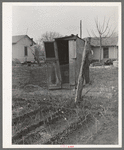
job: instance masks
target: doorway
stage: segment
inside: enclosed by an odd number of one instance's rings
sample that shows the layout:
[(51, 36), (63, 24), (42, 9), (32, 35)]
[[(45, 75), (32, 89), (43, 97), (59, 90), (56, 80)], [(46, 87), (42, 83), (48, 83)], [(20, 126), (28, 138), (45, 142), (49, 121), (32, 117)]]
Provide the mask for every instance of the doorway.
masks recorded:
[(69, 51), (68, 40), (57, 40), (58, 54), (59, 62), (60, 64), (60, 68), (62, 80), (62, 84), (65, 83), (69, 83)]

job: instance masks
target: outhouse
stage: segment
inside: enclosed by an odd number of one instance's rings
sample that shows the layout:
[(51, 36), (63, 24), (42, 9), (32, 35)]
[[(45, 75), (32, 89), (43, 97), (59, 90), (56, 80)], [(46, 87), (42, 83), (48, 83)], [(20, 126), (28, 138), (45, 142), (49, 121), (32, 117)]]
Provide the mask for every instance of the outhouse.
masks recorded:
[(77, 84), (79, 74), (82, 58), (82, 53), (84, 49), (84, 47), (85, 41), (82, 39), (77, 36), (79, 35), (73, 35), (72, 33), (72, 35), (59, 38), (55, 38), (55, 40), (51, 42), (47, 41), (44, 41), (45, 55), (46, 61), (48, 68), (47, 67), (48, 77), (48, 85), (49, 89), (56, 89), (65, 87), (69, 87), (76, 86)]

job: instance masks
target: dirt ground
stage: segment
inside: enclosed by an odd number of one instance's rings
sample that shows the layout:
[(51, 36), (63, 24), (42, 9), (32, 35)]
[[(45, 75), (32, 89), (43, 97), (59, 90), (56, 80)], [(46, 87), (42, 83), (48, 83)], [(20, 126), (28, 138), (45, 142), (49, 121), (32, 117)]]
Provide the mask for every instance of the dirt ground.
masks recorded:
[[(80, 129), (68, 136), (68, 140), (65, 141), (65, 144), (71, 144), (75, 145), (76, 144), (108, 144), (118, 144), (118, 68), (111, 66), (106, 68), (105, 67), (101, 68), (102, 67), (94, 67), (90, 68), (90, 79), (91, 83), (87, 85), (85, 85), (83, 91), (82, 90), (82, 95), (84, 99), (88, 99), (91, 103), (93, 105), (102, 107), (104, 110), (101, 115), (98, 119), (96, 117), (96, 122), (90, 122), (87, 124), (83, 125)], [(31, 109), (36, 109), (38, 106), (38, 101), (42, 100), (47, 101), (48, 99), (48, 95), (52, 97), (52, 101), (56, 103), (64, 103), (65, 99), (66, 101), (71, 98), (74, 100), (75, 94), (75, 88), (70, 90), (65, 89), (59, 90), (53, 90), (49, 91), (45, 88), (40, 87), (36, 85), (30, 85), (32, 84), (25, 86), (24, 89), (13, 89), (12, 93), (13, 95), (13, 116), (17, 116), (21, 114), (25, 113), (29, 111), (28, 106), (29, 104), (33, 106), (29, 108)], [(21, 103), (19, 99), (20, 98), (25, 100), (25, 101)], [(93, 112), (94, 114), (94, 110), (89, 110)]]

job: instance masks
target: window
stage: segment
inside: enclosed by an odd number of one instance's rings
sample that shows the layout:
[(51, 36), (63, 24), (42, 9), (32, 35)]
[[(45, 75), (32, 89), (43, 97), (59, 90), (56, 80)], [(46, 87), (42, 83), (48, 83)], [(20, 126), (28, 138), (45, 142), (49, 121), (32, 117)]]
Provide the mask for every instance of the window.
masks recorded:
[(55, 58), (54, 44), (54, 42), (47, 42), (43, 43), (45, 44), (46, 58)]
[(24, 56), (28, 56), (28, 51), (27, 47), (24, 47)]
[(103, 48), (103, 58), (109, 58), (109, 52), (108, 48)]

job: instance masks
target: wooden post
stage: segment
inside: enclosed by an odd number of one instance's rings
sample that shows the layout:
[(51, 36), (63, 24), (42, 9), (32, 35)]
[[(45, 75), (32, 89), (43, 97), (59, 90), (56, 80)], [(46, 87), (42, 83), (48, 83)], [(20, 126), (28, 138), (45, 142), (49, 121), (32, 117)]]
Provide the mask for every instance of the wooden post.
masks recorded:
[(84, 69), (84, 74), (85, 84), (88, 84), (89, 82), (89, 64), (90, 66), (88, 55), (87, 53), (85, 60)]
[(85, 70), (87, 73), (87, 70), (88, 68), (89, 70), (89, 66), (87, 67), (87, 60), (85, 59), (88, 59), (89, 52), (91, 51), (90, 42), (88, 38), (87, 40), (86, 38), (85, 43), (84, 49), (82, 55), (82, 59), (79, 75), (78, 80), (76, 93), (75, 98), (75, 103), (79, 102), (81, 99), (82, 95), (83, 85), (85, 77), (85, 75), (87, 75), (87, 74), (86, 72), (85, 74)]

